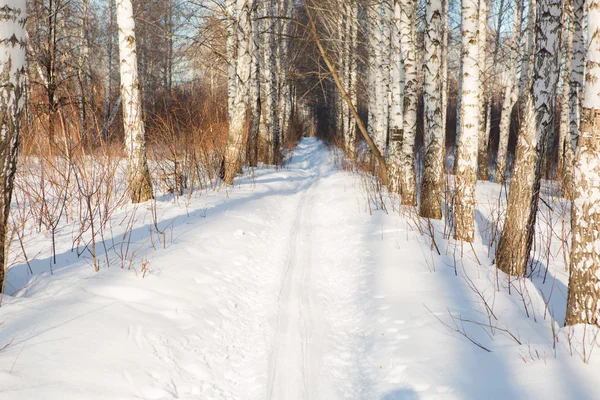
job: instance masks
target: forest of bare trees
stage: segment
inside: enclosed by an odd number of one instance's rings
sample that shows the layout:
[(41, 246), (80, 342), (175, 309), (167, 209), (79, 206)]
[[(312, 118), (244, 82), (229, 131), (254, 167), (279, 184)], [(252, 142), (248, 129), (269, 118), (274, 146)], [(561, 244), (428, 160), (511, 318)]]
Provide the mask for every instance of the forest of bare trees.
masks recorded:
[(118, 205), (148, 202), (166, 193), (183, 194), (212, 187), (234, 185), (240, 173), (262, 166), (281, 166), (301, 136), (313, 134), (344, 151), (348, 164), (377, 178), (381, 190), (422, 218), (450, 221), (453, 238), (468, 249), (476, 234), (477, 182), (490, 181), (502, 185), (506, 203), (493, 255), (494, 267), (516, 279), (530, 276), (541, 207), (550, 191), (557, 194), (569, 204), (562, 217), (570, 223), (570, 233), (562, 239), (568, 251), (569, 286), (566, 325), (600, 325), (600, 0), (263, 0), (1, 0), (0, 5), (0, 61), (3, 65), (0, 98), (1, 158), (0, 283), (11, 264), (10, 255), (19, 245), (26, 220), (51, 236), (61, 220), (80, 220), (75, 242), (91, 237), (86, 245), (99, 269), (95, 248), (98, 237), (108, 234), (107, 217)]

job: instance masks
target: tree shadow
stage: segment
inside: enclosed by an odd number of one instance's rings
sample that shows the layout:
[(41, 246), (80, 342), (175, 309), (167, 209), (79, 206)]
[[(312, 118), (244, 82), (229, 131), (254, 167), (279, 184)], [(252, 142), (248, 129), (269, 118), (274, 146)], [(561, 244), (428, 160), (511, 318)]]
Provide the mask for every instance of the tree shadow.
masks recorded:
[(418, 400), (419, 396), (417, 392), (410, 388), (400, 388), (388, 393), (383, 395), (380, 400)]

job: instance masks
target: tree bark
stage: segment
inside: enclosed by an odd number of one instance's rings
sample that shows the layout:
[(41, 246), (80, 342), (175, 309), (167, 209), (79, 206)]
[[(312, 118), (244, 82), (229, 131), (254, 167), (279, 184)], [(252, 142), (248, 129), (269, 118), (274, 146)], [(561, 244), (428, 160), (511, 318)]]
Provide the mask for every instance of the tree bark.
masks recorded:
[(116, 5), (117, 22), (119, 29), (119, 53), (120, 57), (121, 93), (123, 109), (123, 117), (125, 137), (125, 146), (128, 159), (128, 180), (130, 196), (133, 203), (144, 202), (153, 198), (152, 185), (146, 155), (145, 131), (142, 111), (140, 82), (138, 74), (135, 29), (135, 25), (131, 0), (117, 0)]
[(585, 76), (584, 98), (578, 149), (573, 173), (574, 179), (574, 197), (571, 210), (572, 238), (569, 288), (566, 319), (566, 325), (574, 325), (579, 323), (600, 325), (600, 0), (589, 0), (587, 4), (588, 10), (588, 47), (586, 59), (587, 70)]
[(223, 180), (225, 184), (232, 185), (241, 165), (241, 158), (245, 149), (246, 137), (250, 127), (250, 105), (251, 85), (253, 80), (252, 31), (251, 0), (229, 0), (227, 4), (228, 12), (233, 21), (234, 29), (229, 32), (235, 37), (228, 39), (228, 57), (235, 57), (235, 61), (229, 60), (235, 64), (235, 80), (229, 75), (229, 84), (234, 86), (229, 88), (230, 98), (229, 128), (224, 160), (224, 169)]
[(389, 146), (389, 191), (396, 193), (401, 193), (402, 155), (403, 117), (404, 77), (404, 61), (402, 56), (400, 30), (401, 6), (400, 1), (395, 1), (394, 8), (394, 16), (391, 27), (391, 66), (390, 70), (391, 80), (390, 88), (391, 94), (391, 104), (389, 122), (390, 127)]
[(487, 98), (485, 88), (487, 65), (487, 39), (488, 17), (488, 9), (487, 0), (479, 0), (479, 51), (478, 55), (479, 71), (479, 94), (478, 92), (480, 106), (479, 113), (478, 156), (478, 179), (483, 180), (488, 180), (488, 168), (489, 164), (488, 155), (488, 148), (489, 138), (486, 131), (486, 106), (487, 102), (492, 100)]
[(423, 78), (424, 118), (424, 161), (419, 214), (424, 218), (442, 219), (442, 198), (441, 181), (442, 175), (443, 141), (441, 103), (441, 48), (443, 24), (442, 17), (442, 0), (426, 0), (426, 9), (425, 55), (423, 66)]
[(462, 0), (462, 74), (461, 85), (462, 89), (461, 114), (461, 128), (459, 134), (458, 156), (457, 160), (455, 206), (454, 214), (455, 228), (454, 236), (456, 240), (460, 240), (473, 243), (474, 235), (474, 225), (475, 191), (477, 180), (477, 157), (480, 116), (480, 107), (479, 63), (478, 57), (480, 53), (478, 35), (480, 31), (478, 24), (477, 0)]
[(415, 206), (417, 202), (415, 168), (415, 139), (417, 126), (418, 82), (415, 42), (416, 0), (401, 0), (400, 29), (400, 33), (401, 47), (405, 79), (403, 102), (403, 108), (401, 168), (401, 180), (400, 185), (401, 189), (402, 205)]
[(26, 55), (26, 34), (25, 30), (26, 14), (26, 2), (22, 0), (4, 0), (0, 21), (0, 165), (2, 166), (0, 184), (0, 207), (2, 211), (0, 222), (0, 294), (4, 292), (6, 273), (8, 266), (7, 256), (9, 219), (14, 179), (18, 160), (19, 138), (21, 126), (21, 116), (25, 99)]
[(527, 266), (534, 235), (542, 171), (548, 133), (552, 128), (556, 90), (559, 74), (559, 68), (561, 12), (561, 0), (542, 0), (538, 2), (536, 30), (536, 65), (532, 88), (526, 94), (522, 126), (518, 140), (515, 161), (515, 169), (510, 187), (507, 213), (496, 257), (497, 267), (508, 274), (525, 277)]
[(572, 169), (578, 143), (580, 119), (582, 111), (581, 106), (581, 102), (583, 97), (585, 44), (583, 27), (584, 11), (584, 0), (572, 0), (572, 24), (570, 25), (572, 37), (571, 50), (572, 48), (571, 71), (569, 86), (569, 134), (568, 143), (565, 142), (563, 168), (563, 194), (565, 198), (572, 199), (574, 191)]

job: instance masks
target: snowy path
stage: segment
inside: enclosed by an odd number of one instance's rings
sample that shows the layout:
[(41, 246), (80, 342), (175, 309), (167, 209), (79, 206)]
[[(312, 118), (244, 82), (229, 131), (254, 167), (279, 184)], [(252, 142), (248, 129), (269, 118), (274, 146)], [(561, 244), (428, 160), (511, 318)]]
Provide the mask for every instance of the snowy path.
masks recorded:
[[(560, 354), (553, 359), (553, 342), (545, 305), (533, 284), (529, 284), (529, 318), (522, 308), (523, 298), (494, 291), (496, 275), (479, 236), (475, 245), (481, 266), (468, 251), (458, 262), (458, 277), (454, 269), (455, 249), (439, 235), (440, 256), (429, 250), (431, 243), (405, 214), (394, 212), (391, 198), (387, 200), (389, 213), (370, 209), (359, 177), (335, 168), (331, 152), (315, 139), (303, 139), (287, 166), (279, 170), (259, 169), (252, 175), (240, 178), (235, 189), (205, 194), (189, 201), (167, 199), (157, 202), (160, 229), (168, 229), (170, 239), (166, 249), (156, 245), (150, 209), (138, 209), (131, 247), (149, 261), (150, 273), (143, 279), (130, 270), (112, 266), (94, 274), (88, 260), (78, 259), (71, 250), (69, 225), (58, 232), (58, 261), (53, 272), (30, 277), (24, 264), (9, 270), (9, 283), (32, 281), (29, 287), (3, 299), (0, 309), (0, 348), (10, 343), (0, 354), (0, 399), (71, 399), (332, 400), (531, 399), (594, 399), (598, 365), (586, 366), (565, 350), (565, 341), (559, 342)], [(466, 275), (492, 300), (496, 311), (527, 345), (519, 346), (506, 336), (473, 326), (466, 329), (493, 352), (485, 353), (460, 336), (449, 333), (431, 313), (446, 319), (449, 312), (486, 323), (485, 310), (462, 276)], [(495, 204), (497, 185), (479, 186), (478, 230), (485, 231), (486, 207)], [(566, 292), (561, 265), (552, 267), (546, 290), (553, 287), (558, 305)], [(43, 250), (31, 264), (35, 272), (47, 271), (50, 260), (47, 236), (32, 237)], [(130, 210), (124, 210), (114, 218), (121, 222)], [(543, 354), (543, 358), (527, 358), (529, 354)], [(434, 221), (438, 233), (445, 228)]]

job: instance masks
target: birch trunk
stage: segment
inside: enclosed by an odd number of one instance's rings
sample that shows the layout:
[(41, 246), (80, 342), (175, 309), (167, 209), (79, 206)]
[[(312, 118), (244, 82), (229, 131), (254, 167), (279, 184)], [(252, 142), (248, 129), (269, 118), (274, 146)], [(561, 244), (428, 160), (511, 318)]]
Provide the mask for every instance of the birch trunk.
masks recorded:
[(107, 9), (109, 21), (108, 22), (108, 42), (106, 55), (107, 57), (107, 72), (105, 85), (104, 102), (104, 111), (103, 126), (101, 132), (101, 137), (103, 140), (107, 140), (111, 121), (111, 105), (112, 83), (112, 78), (114, 65), (113, 62), (114, 40), (114, 26), (115, 0), (109, 0)]
[(477, 181), (477, 157), (480, 116), (480, 107), (479, 56), (480, 52), (478, 36), (480, 32), (478, 18), (478, 7), (477, 0), (462, 0), (462, 71), (461, 84), (462, 88), (461, 115), (461, 123), (459, 138), (456, 177), (455, 209), (454, 213), (455, 229), (454, 236), (456, 240), (472, 242), (474, 238), (474, 223), (475, 189)]
[(531, 82), (533, 78), (533, 74), (535, 54), (536, 26), (537, 6), (538, 0), (529, 0), (527, 23), (527, 30), (524, 42), (521, 74), (519, 82), (519, 98), (525, 99), (526, 94), (525, 92), (531, 88)]
[[(488, 150), (489, 148), (489, 139), (491, 136), (491, 121), (494, 96), (494, 87), (496, 82), (496, 78), (498, 74), (496, 69), (498, 64), (498, 59), (501, 41), (502, 24), (504, 13), (505, 0), (500, 0), (500, 1), (497, 19), (493, 53), (491, 70), (492, 72), (488, 84), (487, 95), (488, 101), (486, 107), (486, 113), (485, 136), (488, 141)], [(518, 4), (515, 4), (515, 10), (518, 10)], [(514, 69), (512, 63), (508, 69)], [(486, 176), (485, 180), (487, 180)], [(489, 161), (488, 166), (489, 168)]]
[(380, 153), (385, 159), (386, 155), (387, 133), (388, 106), (389, 68), (389, 60), (385, 56), (387, 50), (386, 43), (386, 32), (384, 16), (385, 14), (380, 3), (372, 5), (369, 9), (370, 17), (370, 33), (371, 69), (370, 84), (374, 86), (369, 98), (370, 116), (374, 119), (370, 124), (372, 136)]
[(481, 180), (488, 180), (488, 148), (489, 138), (485, 129), (486, 123), (486, 102), (492, 100), (486, 98), (485, 84), (486, 80), (487, 64), (487, 35), (488, 19), (487, 0), (479, 0), (479, 51), (478, 55), (479, 71), (479, 91), (478, 95), (480, 100), (479, 115), (478, 156), (478, 178)]
[(268, 0), (263, 2), (264, 31), (262, 37), (262, 51), (264, 66), (263, 70), (262, 91), (261, 100), (263, 104), (263, 124), (261, 124), (262, 139), (261, 140), (264, 147), (265, 162), (273, 165), (278, 163), (280, 150), (279, 135), (279, 122), (277, 118), (277, 89), (276, 64), (275, 20), (276, 14), (276, 0)]
[(241, 165), (241, 159), (245, 145), (245, 141), (249, 123), (249, 114), (250, 86), (253, 74), (253, 60), (251, 49), (253, 40), (252, 35), (251, 5), (249, 0), (229, 0), (228, 5), (228, 10), (235, 20), (234, 38), (228, 38), (228, 44), (234, 47), (228, 50), (228, 55), (236, 54), (235, 67), (235, 81), (230, 78), (230, 84), (234, 84), (234, 88), (230, 88), (231, 104), (227, 145), (225, 151), (223, 180), (225, 184), (233, 184), (234, 179)]
[(403, 122), (403, 102), (404, 80), (404, 63), (401, 50), (400, 25), (401, 9), (401, 5), (399, 1), (395, 1), (394, 8), (394, 17), (391, 26), (391, 66), (390, 70), (391, 80), (390, 84), (391, 98), (390, 116), (389, 159), (389, 184), (388, 189), (392, 192), (397, 193), (401, 193), (401, 174)]
[(405, 78), (403, 105), (403, 129), (401, 163), (401, 192), (403, 205), (414, 206), (417, 201), (416, 190), (415, 163), (415, 138), (417, 126), (418, 86), (417, 63), (416, 59), (415, 38), (416, 8), (417, 4), (417, 0), (401, 0), (400, 28), (401, 46)]
[(257, 14), (257, 3), (250, 4), (249, 41), (249, 49), (251, 60), (251, 72), (250, 79), (248, 83), (249, 89), (248, 109), (247, 113), (248, 123), (248, 128), (247, 159), (250, 167), (256, 167), (258, 164), (258, 141), (260, 126), (261, 115), (260, 78), (260, 39)]
[(278, 27), (277, 66), (278, 90), (278, 103), (279, 131), (280, 135), (279, 142), (283, 145), (288, 129), (292, 111), (291, 98), (292, 91), (289, 79), (289, 46), (290, 20), (292, 16), (292, 5), (290, 0), (277, 0), (278, 8), (278, 15), (280, 18), (277, 23)]
[[(358, 96), (357, 92), (358, 76), (358, 63), (357, 59), (358, 43), (358, 31), (359, 25), (358, 4), (355, 0), (351, 0), (343, 3), (347, 10), (346, 15), (348, 19), (349, 33), (349, 40), (348, 71), (348, 88), (352, 106), (356, 109), (358, 106)], [(356, 122), (353, 116), (349, 104), (346, 107), (347, 112), (345, 125), (346, 129), (345, 135), (346, 153), (353, 159), (356, 152)]]
[(572, 233), (571, 260), (566, 325), (574, 325), (578, 323), (600, 325), (600, 0), (588, 0), (588, 47), (586, 59), (587, 70), (585, 76), (584, 94), (579, 142), (579, 146), (573, 170), (574, 182), (574, 196), (571, 213)]
[(2, 9), (0, 27), (0, 61), (1, 65), (0, 78), (0, 116), (0, 162), (2, 166), (0, 185), (1, 194), (0, 198), (2, 214), (0, 221), (0, 294), (4, 292), (6, 272), (8, 267), (7, 256), (9, 218), (14, 179), (18, 160), (19, 138), (21, 126), (21, 116), (24, 105), (25, 95), (26, 60), (26, 33), (25, 29), (26, 15), (26, 2), (22, 0), (4, 0)]
[(542, 0), (538, 2), (536, 30), (540, 33), (536, 36), (536, 65), (532, 88), (526, 96), (523, 126), (519, 136), (515, 161), (515, 169), (510, 187), (507, 214), (496, 257), (497, 267), (508, 274), (523, 277), (525, 276), (534, 233), (541, 180), (542, 169), (548, 133), (552, 128), (556, 90), (559, 74), (559, 65), (561, 21), (561, 0)]
[(442, 0), (426, 0), (426, 9), (425, 53), (423, 67), (424, 129), (424, 164), (421, 191), (421, 201), (419, 212), (422, 217), (437, 219), (442, 219), (442, 192), (441, 187), (443, 148), (443, 136), (441, 116), (441, 48), (443, 24), (442, 17)]
[(569, 145), (565, 147), (563, 175), (563, 193), (566, 199), (571, 199), (574, 191), (572, 169), (578, 142), (581, 111), (581, 104), (583, 96), (584, 73), (585, 67), (584, 62), (585, 48), (583, 27), (584, 11), (584, 0), (572, 0), (573, 4), (572, 15), (572, 47), (571, 72), (569, 86), (570, 93), (569, 98)]
[(449, 28), (448, 24), (449, 20), (449, 0), (443, 0), (442, 3), (443, 10), (442, 15), (443, 20), (441, 54), (441, 113), (442, 133), (443, 137), (442, 148), (442, 160), (444, 172), (447, 172), (446, 166), (447, 158), (447, 145), (446, 141), (447, 129), (448, 87), (448, 50)]
[(128, 180), (130, 196), (133, 203), (144, 202), (153, 198), (152, 185), (146, 155), (145, 131), (142, 111), (140, 82), (138, 74), (135, 33), (135, 25), (131, 0), (117, 0), (116, 4), (117, 24), (119, 28), (119, 48), (121, 84), (120, 89), (122, 98), (125, 146), (128, 159)]
[(560, 105), (561, 105), (559, 133), (558, 160), (558, 176), (562, 184), (563, 194), (565, 197), (570, 198), (571, 191), (570, 186), (566, 179), (571, 179), (570, 173), (566, 173), (566, 163), (572, 162), (573, 158), (566, 155), (570, 150), (569, 113), (570, 85), (570, 78), (572, 66), (572, 41), (573, 37), (572, 0), (565, 0), (564, 4), (563, 21), (563, 26), (567, 27), (565, 31), (565, 40), (563, 41), (564, 57), (564, 66), (562, 70), (562, 89)]
[(507, 166), (507, 153), (510, 134), (510, 127), (512, 111), (515, 104), (518, 98), (518, 86), (516, 81), (517, 71), (517, 66), (519, 63), (519, 40), (521, 32), (521, 24), (524, 0), (515, 0), (513, 20), (513, 34), (510, 45), (510, 66), (507, 78), (507, 82), (504, 95), (504, 99), (501, 114), (498, 153), (497, 152), (495, 179), (496, 183), (502, 184), (505, 183)]

